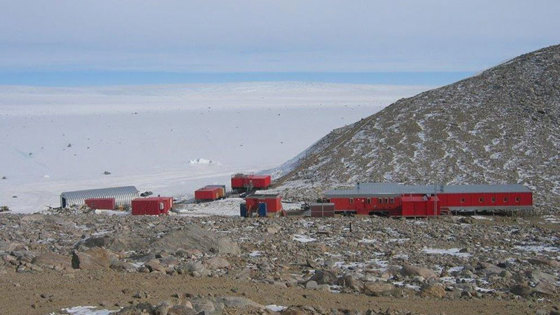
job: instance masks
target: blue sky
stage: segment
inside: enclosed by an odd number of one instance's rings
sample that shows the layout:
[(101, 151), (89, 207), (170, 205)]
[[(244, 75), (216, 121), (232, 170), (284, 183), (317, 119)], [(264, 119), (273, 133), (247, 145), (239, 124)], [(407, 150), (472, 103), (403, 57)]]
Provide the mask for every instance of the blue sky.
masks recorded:
[(142, 72), (217, 73), (240, 72), (430, 72), (435, 73), (448, 72), (467, 73), (476, 72), (523, 53), (560, 43), (560, 0), (521, 1), (517, 0), (467, 1), (450, 0), (394, 1), (271, 0), (201, 1), (175, 0), (59, 0), (55, 1), (37, 0), (0, 1), (0, 75), (4, 84), (17, 74), (24, 72), (91, 72), (121, 73)]

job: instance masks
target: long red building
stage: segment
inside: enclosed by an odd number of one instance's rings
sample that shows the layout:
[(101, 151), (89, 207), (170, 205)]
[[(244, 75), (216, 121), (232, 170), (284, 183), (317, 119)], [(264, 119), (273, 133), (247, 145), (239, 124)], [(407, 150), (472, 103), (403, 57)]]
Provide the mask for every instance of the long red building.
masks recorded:
[(438, 215), (449, 212), (458, 212), (531, 210), (533, 204), (532, 193), (530, 189), (522, 185), (516, 184), (494, 185), (406, 185), (391, 183), (358, 183), (354, 189), (342, 190), (332, 190), (324, 193), (325, 198), (335, 206), (335, 211), (339, 213), (352, 213), (362, 215), (368, 215), (375, 214), (393, 216), (407, 216), (414, 217)]

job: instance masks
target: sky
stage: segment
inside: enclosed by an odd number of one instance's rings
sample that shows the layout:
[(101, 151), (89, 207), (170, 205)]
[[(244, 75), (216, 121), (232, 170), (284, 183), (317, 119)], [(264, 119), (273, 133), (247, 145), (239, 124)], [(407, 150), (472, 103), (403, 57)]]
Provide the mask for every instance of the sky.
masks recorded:
[(27, 72), (152, 72), (203, 73), (288, 72), (318, 73), (375, 72), (476, 72), (526, 52), (560, 43), (560, 1), (556, 0), (472, 0), (468, 1), (450, 0), (394, 0), (390, 1), (280, 0), (193, 1), (187, 0), (17, 0), (0, 0), (0, 79), (0, 84), (10, 82), (10, 76)]

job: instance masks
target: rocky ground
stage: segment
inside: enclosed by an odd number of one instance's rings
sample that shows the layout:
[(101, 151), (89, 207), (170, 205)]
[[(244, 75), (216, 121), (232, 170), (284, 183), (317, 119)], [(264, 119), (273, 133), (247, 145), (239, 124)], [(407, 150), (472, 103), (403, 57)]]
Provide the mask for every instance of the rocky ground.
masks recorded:
[(310, 218), (298, 217), (247, 219), (236, 217), (214, 217), (198, 218), (175, 216), (156, 217), (103, 215), (68, 212), (59, 214), (0, 215), (0, 303), (5, 314), (38, 313), (73, 313), (71, 307), (90, 305), (127, 314), (242, 314), (246, 313), (325, 314), (490, 313), (525, 313), (558, 314), (560, 305), (558, 287), (560, 283), (560, 216), (519, 217), (447, 217), (411, 220), (371, 217)]

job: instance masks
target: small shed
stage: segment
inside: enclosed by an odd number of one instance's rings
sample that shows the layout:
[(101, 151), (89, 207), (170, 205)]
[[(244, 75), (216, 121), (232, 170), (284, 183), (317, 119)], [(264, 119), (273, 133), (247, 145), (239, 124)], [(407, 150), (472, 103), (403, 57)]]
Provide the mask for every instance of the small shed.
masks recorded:
[(274, 213), (282, 210), (282, 199), (278, 192), (256, 191), (255, 193), (250, 195), (245, 198), (247, 209), (248, 212), (252, 212), (257, 211), (260, 203), (266, 204), (266, 211), (270, 213)]
[(233, 190), (242, 190), (263, 189), (267, 189), (271, 184), (271, 175), (256, 175), (234, 174), (231, 179), (231, 186)]
[(311, 217), (334, 217), (335, 213), (335, 207), (334, 203), (312, 203), (310, 206), (310, 213)]
[(154, 215), (167, 214), (173, 205), (173, 197), (149, 197), (147, 198), (137, 198), (132, 201), (132, 215)]
[(69, 207), (74, 205), (79, 206), (85, 205), (85, 200), (91, 198), (115, 198), (115, 206), (126, 206), (131, 204), (132, 200), (139, 196), (139, 191), (133, 186), (124, 186), (122, 187), (116, 187), (84, 190), (64, 192), (60, 194), (60, 206), (63, 208)]
[(225, 197), (225, 185), (209, 185), (195, 191), (195, 200), (198, 201), (210, 201), (219, 199)]

